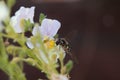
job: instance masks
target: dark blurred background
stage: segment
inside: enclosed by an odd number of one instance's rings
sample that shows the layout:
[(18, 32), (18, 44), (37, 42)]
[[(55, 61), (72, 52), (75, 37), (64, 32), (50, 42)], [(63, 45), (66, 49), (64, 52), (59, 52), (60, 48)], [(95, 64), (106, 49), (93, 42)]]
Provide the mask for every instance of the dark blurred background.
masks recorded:
[[(75, 62), (74, 67), (71, 72), (70, 77), (71, 75), (71, 80), (120, 80), (120, 1), (118, 0), (16, 0), (17, 2), (15, 6), (13, 7), (13, 11), (12, 16), (14, 12), (20, 8), (20, 6), (31, 7), (29, 6), (34, 6), (36, 7), (35, 12), (35, 21), (38, 21), (39, 17), (39, 15), (41, 12), (47, 15), (48, 18), (57, 19), (62, 23), (61, 30), (60, 28), (59, 33), (61, 37), (65, 37), (70, 34), (71, 36), (69, 40), (71, 40), (70, 43), (72, 46), (72, 54), (74, 54), (77, 59), (78, 63)], [(39, 78), (44, 78), (45, 76), (41, 72), (34, 68), (26, 64), (25, 63), (25, 68), (24, 70), (28, 79), (29, 80), (36, 80)], [(8, 80), (8, 79), (5, 74), (1, 71), (0, 72), (0, 80)], [(72, 32), (74, 32), (72, 37)]]

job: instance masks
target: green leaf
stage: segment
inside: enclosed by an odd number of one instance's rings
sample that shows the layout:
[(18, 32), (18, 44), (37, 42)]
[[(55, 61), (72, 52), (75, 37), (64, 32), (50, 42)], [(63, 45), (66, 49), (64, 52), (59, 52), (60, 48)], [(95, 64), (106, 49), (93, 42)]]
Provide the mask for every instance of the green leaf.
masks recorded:
[(8, 53), (14, 56), (18, 55), (20, 57), (25, 57), (27, 52), (24, 50), (25, 49), (17, 46), (11, 45), (6, 48), (6, 49)]
[(29, 20), (24, 20), (23, 24), (25, 28), (25, 31), (31, 31), (33, 26), (34, 25), (30, 22), (30, 18)]
[(43, 19), (45, 19), (47, 16), (42, 13), (41, 12), (39, 19), (39, 23), (41, 24)]
[(73, 67), (73, 61), (71, 60), (69, 60), (65, 66), (66, 66), (66, 73), (69, 73)]

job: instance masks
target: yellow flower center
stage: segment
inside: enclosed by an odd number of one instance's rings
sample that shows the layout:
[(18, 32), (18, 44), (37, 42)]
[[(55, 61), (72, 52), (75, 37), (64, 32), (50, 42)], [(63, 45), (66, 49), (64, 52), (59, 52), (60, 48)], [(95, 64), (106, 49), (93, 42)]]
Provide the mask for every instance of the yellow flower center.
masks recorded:
[(52, 39), (48, 39), (50, 38), (48, 36), (44, 36), (44, 40), (43, 41), (45, 45), (48, 49), (53, 49), (51, 48), (55, 47), (56, 42)]
[(49, 49), (53, 48), (55, 45), (55, 41), (53, 40), (49, 40), (46, 44)]

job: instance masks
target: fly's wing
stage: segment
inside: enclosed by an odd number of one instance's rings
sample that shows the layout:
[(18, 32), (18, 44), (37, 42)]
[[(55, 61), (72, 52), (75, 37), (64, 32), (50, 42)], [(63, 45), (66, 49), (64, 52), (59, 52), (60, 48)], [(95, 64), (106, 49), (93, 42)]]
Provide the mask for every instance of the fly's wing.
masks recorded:
[(76, 30), (74, 30), (72, 31), (65, 36), (65, 38), (68, 42), (69, 44), (70, 50), (69, 54), (73, 61), (78, 64), (79, 62), (75, 54), (74, 48), (75, 49), (76, 48), (76, 44), (74, 43), (77, 43), (76, 40), (78, 36), (78, 31)]
[(74, 31), (70, 31), (65, 37), (66, 40), (70, 43), (74, 43), (74, 40), (77, 38), (78, 32), (77, 30), (72, 30)]

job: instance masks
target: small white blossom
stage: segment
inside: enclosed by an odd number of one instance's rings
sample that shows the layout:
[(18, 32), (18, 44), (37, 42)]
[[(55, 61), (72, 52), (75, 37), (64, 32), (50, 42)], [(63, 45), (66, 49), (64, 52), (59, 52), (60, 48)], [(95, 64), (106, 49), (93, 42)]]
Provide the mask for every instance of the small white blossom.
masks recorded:
[(8, 8), (3, 1), (0, 1), (0, 33), (4, 28), (4, 27), (2, 23), (3, 20), (4, 22), (5, 18), (6, 20), (9, 14), (9, 9)]
[(69, 80), (68, 77), (67, 77), (64, 75), (59, 75), (59, 77), (60, 79), (58, 80)]
[(48, 19), (44, 19), (42, 22), (40, 29), (40, 31), (43, 36), (54, 37), (57, 33), (61, 25), (59, 21), (57, 20)]
[(11, 18), (11, 23), (13, 28), (16, 33), (19, 33), (24, 32), (24, 27), (22, 21), (25, 20), (30, 20), (31, 23), (34, 23), (33, 19), (34, 15), (34, 11), (35, 7), (28, 8), (22, 7), (14, 14), (16, 15)]
[(57, 74), (59, 75), (53, 74), (52, 76), (52, 80), (69, 80), (69, 78), (65, 75)]
[(8, 8), (3, 1), (0, 1), (0, 21), (4, 20), (8, 17), (9, 13), (9, 9)]
[[(54, 20), (45, 18), (45, 20), (44, 18), (41, 24), (41, 26), (36, 26), (34, 27), (32, 33), (34, 37), (35, 35), (40, 34), (42, 37), (43, 38), (47, 37), (46, 36), (50, 38), (53, 38), (57, 33), (61, 25), (61, 24), (58, 20)], [(28, 40), (27, 45), (29, 48), (33, 48), (33, 46), (31, 42), (29, 41), (31, 40)], [(38, 44), (38, 43), (37, 42), (37, 44)]]
[(61, 24), (58, 20), (54, 20), (45, 18), (45, 20), (44, 18), (41, 24), (41, 26), (36, 28), (35, 26), (32, 33), (33, 33), (34, 36), (38, 31), (41, 33), (42, 37), (46, 37), (45, 36), (52, 38), (56, 35), (61, 25)]

